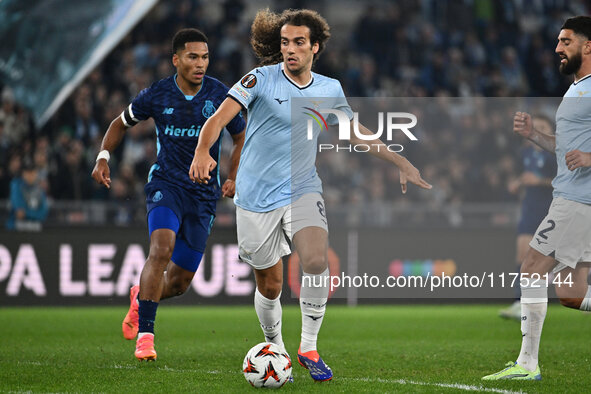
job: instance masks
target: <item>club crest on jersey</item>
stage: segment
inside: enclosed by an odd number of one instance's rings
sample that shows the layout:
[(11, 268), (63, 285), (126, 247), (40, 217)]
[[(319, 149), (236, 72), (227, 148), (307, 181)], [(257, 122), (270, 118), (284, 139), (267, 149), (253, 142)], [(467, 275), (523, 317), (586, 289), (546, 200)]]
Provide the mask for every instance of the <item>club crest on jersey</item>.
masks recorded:
[(246, 88), (251, 88), (255, 86), (257, 82), (257, 79), (255, 75), (253, 74), (247, 74), (241, 81), (241, 85)]
[(163, 198), (163, 194), (159, 191), (156, 191), (153, 196), (152, 199), (153, 202), (157, 202), (159, 201)]
[(208, 100), (206, 100), (202, 110), (202, 114), (205, 118), (209, 118), (210, 117), (215, 113), (216, 109), (214, 106), (212, 101)]

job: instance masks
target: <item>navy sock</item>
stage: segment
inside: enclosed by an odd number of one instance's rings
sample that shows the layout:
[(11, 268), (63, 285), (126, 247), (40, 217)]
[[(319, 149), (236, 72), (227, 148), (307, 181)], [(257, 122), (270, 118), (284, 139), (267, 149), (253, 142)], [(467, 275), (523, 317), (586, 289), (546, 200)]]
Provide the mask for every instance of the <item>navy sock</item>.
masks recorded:
[(138, 312), (139, 316), (139, 333), (154, 333), (154, 325), (155, 319), (158, 303), (148, 300), (139, 300), (139, 308)]

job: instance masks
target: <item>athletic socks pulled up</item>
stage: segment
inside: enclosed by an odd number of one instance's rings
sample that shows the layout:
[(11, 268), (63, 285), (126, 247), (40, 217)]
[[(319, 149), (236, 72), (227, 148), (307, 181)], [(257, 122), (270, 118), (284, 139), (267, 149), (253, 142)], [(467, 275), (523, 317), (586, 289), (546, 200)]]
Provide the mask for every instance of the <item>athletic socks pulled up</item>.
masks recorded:
[(323, 273), (315, 274), (303, 273), (301, 290), (300, 295), (300, 303), (302, 318), (302, 328), (300, 350), (303, 354), (309, 351), (317, 350), (317, 338), (325, 313), (329, 290), (328, 284), (329, 272), (328, 267)]
[(139, 320), (139, 324), (138, 335), (142, 333), (150, 333), (154, 334), (154, 325), (158, 303), (153, 301), (147, 300), (139, 300), (139, 306), (138, 310)]
[(534, 371), (538, 365), (538, 356), (541, 333), (547, 310), (548, 300), (548, 291), (546, 281), (542, 280), (521, 287), (522, 294), (521, 299), (521, 321), (522, 343), (521, 350), (517, 362), (520, 366), (530, 371)]
[(255, 309), (266, 341), (274, 343), (284, 348), (281, 331), (282, 323), (282, 309), (280, 299), (281, 293), (276, 299), (269, 299), (263, 296), (256, 287), (254, 301)]

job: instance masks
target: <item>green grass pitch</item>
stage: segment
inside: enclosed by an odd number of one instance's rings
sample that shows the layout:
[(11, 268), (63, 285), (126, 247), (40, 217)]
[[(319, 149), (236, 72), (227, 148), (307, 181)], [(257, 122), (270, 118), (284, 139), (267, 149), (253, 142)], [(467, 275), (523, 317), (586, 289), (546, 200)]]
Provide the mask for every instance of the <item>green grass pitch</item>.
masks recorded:
[[(333, 305), (328, 308), (319, 340), (320, 353), (334, 371), (334, 381), (315, 384), (303, 368), (294, 362), (294, 383), (284, 386), (283, 391), (373, 392), (463, 392), (478, 391), (502, 393), (519, 392), (588, 392), (591, 382), (591, 315), (554, 305), (550, 305), (544, 328), (540, 355), (543, 380), (539, 382), (481, 382), (480, 377), (501, 369), (505, 362), (516, 359), (521, 345), (519, 323), (500, 319), (497, 315), (498, 306), (360, 306), (353, 308)], [(159, 309), (156, 330), (157, 362), (141, 363), (133, 359), (134, 341), (123, 340), (120, 329), (126, 307), (46, 308), (0, 308), (0, 392), (168, 392), (257, 392), (245, 380), (241, 372), (242, 360), (249, 348), (263, 340), (253, 307), (184, 307), (162, 304)], [(288, 306), (284, 308), (283, 333), (288, 351), (294, 360), (299, 342), (300, 314), (297, 306)]]

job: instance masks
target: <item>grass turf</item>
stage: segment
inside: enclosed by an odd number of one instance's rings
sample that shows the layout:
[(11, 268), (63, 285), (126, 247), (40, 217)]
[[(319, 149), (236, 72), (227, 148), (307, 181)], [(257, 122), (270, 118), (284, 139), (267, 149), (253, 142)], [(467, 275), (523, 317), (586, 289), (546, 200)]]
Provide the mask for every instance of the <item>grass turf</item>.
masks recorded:
[[(332, 382), (314, 383), (303, 368), (294, 362), (294, 383), (283, 386), (285, 391), (382, 392), (461, 392), (482, 390), (492, 392), (583, 392), (588, 390), (591, 373), (591, 316), (555, 305), (550, 305), (544, 328), (540, 355), (543, 380), (539, 382), (481, 382), (482, 376), (502, 369), (505, 362), (517, 358), (520, 346), (519, 322), (500, 319), (497, 315), (499, 306), (360, 306), (355, 308), (329, 306), (319, 340), (321, 354), (334, 371), (335, 377)], [(159, 310), (156, 325), (156, 346), (159, 361), (141, 364), (133, 358), (134, 341), (124, 341), (119, 327), (127, 307), (53, 308), (0, 308), (0, 392), (241, 392), (253, 390), (244, 379), (241, 372), (242, 360), (248, 349), (263, 339), (252, 307), (182, 307), (163, 304)], [(283, 333), (288, 352), (295, 361), (300, 331), (300, 314), (297, 306), (284, 307)]]

